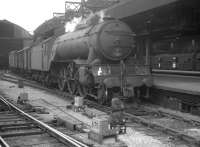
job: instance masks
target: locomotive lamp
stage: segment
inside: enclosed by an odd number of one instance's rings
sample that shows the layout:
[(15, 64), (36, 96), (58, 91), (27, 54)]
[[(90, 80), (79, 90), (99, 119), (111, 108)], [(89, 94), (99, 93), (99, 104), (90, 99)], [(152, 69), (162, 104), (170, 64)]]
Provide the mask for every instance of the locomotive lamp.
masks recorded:
[(102, 68), (100, 66), (97, 73), (98, 76), (101, 76), (103, 73)]
[(159, 62), (158, 64), (158, 68), (161, 68), (161, 64)]
[(177, 57), (173, 57), (172, 60), (172, 68), (175, 69), (177, 68)]
[(97, 75), (98, 76), (102, 76), (109, 75), (111, 71), (110, 72), (110, 67), (106, 66), (101, 66), (98, 68)]
[(172, 64), (172, 68), (175, 69), (176, 67), (176, 63), (174, 61)]
[(161, 68), (161, 58), (159, 56), (158, 61), (158, 68)]

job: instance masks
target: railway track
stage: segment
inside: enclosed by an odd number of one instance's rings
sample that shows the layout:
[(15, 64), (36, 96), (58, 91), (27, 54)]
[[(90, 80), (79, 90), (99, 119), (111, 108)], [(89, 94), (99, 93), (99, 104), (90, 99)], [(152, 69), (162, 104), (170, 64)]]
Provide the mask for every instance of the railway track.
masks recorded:
[[(156, 111), (156, 109), (148, 109), (142, 106), (140, 107), (130, 107), (126, 110), (125, 111), (125, 115), (128, 119), (127, 126), (134, 126), (135, 123), (141, 124), (147, 127), (148, 128), (159, 131), (174, 137), (174, 138), (179, 139), (184, 141), (188, 144), (190, 144), (194, 146), (200, 146), (200, 134), (196, 134), (194, 133), (195, 131), (193, 130), (200, 130), (200, 118), (199, 120), (191, 119), (191, 120), (177, 115), (160, 111)], [(34, 83), (24, 82), (29, 86), (30, 86), (41, 89), (46, 90), (50, 93), (60, 95), (58, 96), (70, 97), (72, 98), (73, 96), (65, 92), (62, 92), (54, 89), (50, 89)], [(89, 100), (85, 100), (85, 103), (90, 106), (105, 112), (107, 113), (111, 113), (111, 108), (107, 106), (103, 106), (98, 104), (95, 102)], [(13, 78), (9, 80), (7, 76), (6, 80), (13, 82), (13, 81), (17, 82), (17, 80)]]
[(1, 107), (0, 114), (0, 146), (5, 147), (19, 146), (21, 147), (30, 146), (34, 146), (41, 147), (39, 146), (62, 147), (88, 147), (88, 146), (81, 142), (65, 134), (64, 134), (48, 125), (37, 119), (20, 109), (0, 95), (0, 109)]
[[(133, 108), (126, 109), (124, 115), (128, 118), (127, 127), (130, 126), (135, 126), (135, 122), (143, 125), (154, 130), (156, 130), (167, 134), (172, 136), (177, 139), (183, 140), (184, 141), (188, 144), (193, 145), (199, 147), (200, 145), (200, 134), (195, 135), (191, 132), (185, 130), (187, 130), (200, 129), (200, 121), (194, 120), (189, 120), (179, 116), (173, 115), (169, 113), (166, 113), (149, 109), (142, 107), (131, 107)], [(86, 100), (86, 103), (105, 112), (110, 113), (111, 111), (111, 107), (101, 106), (96, 103)]]

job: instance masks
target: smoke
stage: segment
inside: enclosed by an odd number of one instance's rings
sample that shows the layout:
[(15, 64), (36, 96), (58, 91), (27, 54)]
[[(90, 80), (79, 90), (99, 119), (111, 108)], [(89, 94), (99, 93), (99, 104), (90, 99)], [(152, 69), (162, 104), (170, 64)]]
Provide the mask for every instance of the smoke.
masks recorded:
[(103, 20), (105, 16), (105, 15), (104, 11), (100, 11), (99, 15), (100, 17), (99, 22), (103, 22), (105, 20)]
[(73, 32), (76, 28), (78, 24), (84, 24), (91, 25), (95, 25), (95, 24), (103, 22), (105, 18), (112, 18), (111, 16), (107, 15), (106, 15), (104, 11), (102, 11), (95, 13), (96, 14), (92, 13), (88, 14), (87, 18), (79, 17), (72, 18), (74, 19), (70, 21), (65, 24), (65, 30), (66, 34), (68, 32)]
[(105, 11), (101, 10), (103, 11), (101, 11), (98, 13), (99, 17), (99, 22), (101, 22), (106, 21), (103, 19), (114, 19), (114, 18), (107, 14), (105, 14)]
[(83, 17), (75, 17), (75, 19), (74, 17), (72, 21), (66, 23), (65, 26), (65, 32), (73, 32), (75, 30), (77, 25), (81, 22), (82, 18)]

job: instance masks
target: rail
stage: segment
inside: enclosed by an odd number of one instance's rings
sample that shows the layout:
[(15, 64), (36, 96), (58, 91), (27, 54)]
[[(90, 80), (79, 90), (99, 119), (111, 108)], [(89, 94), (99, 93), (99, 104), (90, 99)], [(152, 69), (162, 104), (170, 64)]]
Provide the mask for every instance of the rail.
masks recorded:
[(10, 147), (4, 140), (0, 135), (0, 147), (2, 146), (3, 147)]
[(4, 103), (9, 109), (10, 111), (11, 107), (10, 106), (5, 99), (0, 98), (0, 101)]
[(71, 137), (58, 131), (55, 129), (36, 119), (28, 114), (24, 112), (11, 103), (6, 100), (3, 96), (0, 96), (0, 100), (4, 102), (8, 105), (13, 109), (25, 117), (34, 122), (42, 129), (46, 130), (49, 133), (55, 137), (59, 138), (60, 139), (62, 140), (59, 140), (66, 144), (70, 145), (70, 147), (89, 147), (89, 146), (82, 143), (83, 142), (78, 141)]
[[(184, 133), (177, 129), (171, 128), (164, 125), (160, 123), (151, 121), (147, 118), (144, 117), (149, 115), (153, 117), (156, 116), (166, 117), (172, 119), (183, 121), (190, 124), (195, 125), (199, 125), (200, 121), (195, 119), (191, 119), (191, 117), (184, 119), (186, 118), (179, 115), (178, 118), (175, 114), (171, 115), (170, 113), (163, 113), (162, 111), (158, 111), (157, 108), (155, 110), (145, 109), (147, 108), (143, 109), (142, 108), (141, 106), (140, 109), (127, 109), (125, 112), (125, 116), (127, 116), (131, 122), (129, 122), (128, 121), (127, 126), (131, 125), (132, 122), (140, 123), (151, 128), (165, 133), (173, 136), (187, 142), (188, 143), (199, 146), (200, 145), (200, 141), (194, 137)], [(86, 104), (94, 107), (101, 110), (102, 111), (109, 113), (111, 112), (111, 108), (106, 106), (103, 106), (89, 100), (85, 100)], [(27, 83), (27, 85), (34, 87), (41, 88), (50, 92), (54, 94), (58, 94), (58, 95), (62, 96), (65, 94), (62, 92), (58, 91), (54, 89), (50, 89), (38, 86), (31, 85)], [(69, 96), (70, 96), (70, 94), (66, 94)], [(140, 114), (140, 110), (142, 110), (141, 112)], [(154, 114), (156, 115), (151, 115)]]

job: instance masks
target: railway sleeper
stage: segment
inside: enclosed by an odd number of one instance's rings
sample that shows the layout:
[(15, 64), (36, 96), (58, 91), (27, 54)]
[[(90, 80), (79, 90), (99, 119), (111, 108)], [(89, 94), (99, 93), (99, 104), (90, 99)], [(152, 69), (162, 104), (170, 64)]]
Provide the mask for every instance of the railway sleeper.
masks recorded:
[(17, 126), (15, 127), (19, 126), (29, 126), (33, 124), (30, 122), (24, 122), (20, 123), (12, 122), (14, 123), (4, 124), (0, 124), (0, 128), (7, 127)]
[(145, 111), (159, 113), (163, 116), (178, 120), (184, 121), (185, 122), (190, 123), (194, 126), (200, 126), (200, 120), (198, 116), (196, 116), (192, 115), (192, 117), (190, 116), (186, 117), (185, 115), (184, 118), (181, 112), (180, 113), (176, 113), (176, 112), (170, 110), (170, 111), (160, 108), (144, 107), (144, 109)]
[(1, 112), (0, 110), (0, 114), (1, 116), (4, 115), (12, 115), (10, 116), (15, 115), (17, 115), (12, 112), (10, 111), (5, 111)]
[(200, 139), (195, 138), (184, 134), (182, 134), (181, 133), (180, 138), (186, 141), (195, 145), (200, 146)]
[(174, 130), (170, 128), (165, 128), (164, 132), (171, 135), (176, 137), (179, 138), (181, 134), (181, 133)]
[(5, 116), (0, 116), (0, 120), (5, 119), (15, 119), (20, 117), (16, 115), (11, 116), (3, 115)]
[(6, 141), (10, 143), (11, 146), (28, 147), (26, 146), (50, 146), (63, 147), (64, 145), (59, 142), (58, 141), (58, 140), (52, 137), (47, 134), (39, 134), (37, 135), (24, 136), (10, 137), (5, 139)]
[(20, 121), (24, 121), (24, 119), (20, 118), (9, 118), (11, 119), (7, 118), (9, 119), (4, 119), (0, 120), (0, 123), (5, 122), (9, 122), (14, 121), (12, 122)]
[(44, 134), (45, 132), (40, 129), (36, 130), (31, 130), (33, 131), (28, 130), (27, 132), (23, 131), (25, 132), (10, 132), (0, 133), (0, 137), (1, 136), (4, 138), (10, 137), (23, 136), (36, 135), (40, 134)]
[(140, 118), (140, 117), (129, 114), (128, 113), (129, 119), (130, 117), (132, 121), (140, 123), (145, 126), (149, 127), (153, 129), (155, 129), (162, 132), (169, 134), (176, 137), (177, 138), (179, 138), (189, 143), (196, 145), (200, 145), (199, 142), (200, 144), (200, 139), (198, 139), (194, 137), (184, 134), (171, 128), (166, 127), (154, 122), (152, 122), (143, 118)]
[(4, 127), (0, 129), (2, 131), (16, 130), (17, 130), (21, 129), (20, 130), (33, 129), (37, 128), (39, 127), (33, 125), (31, 126), (16, 126)]

